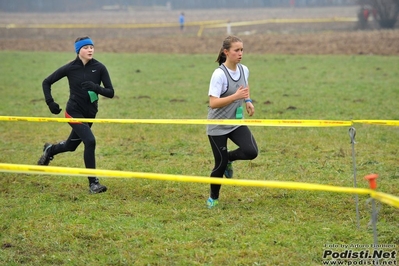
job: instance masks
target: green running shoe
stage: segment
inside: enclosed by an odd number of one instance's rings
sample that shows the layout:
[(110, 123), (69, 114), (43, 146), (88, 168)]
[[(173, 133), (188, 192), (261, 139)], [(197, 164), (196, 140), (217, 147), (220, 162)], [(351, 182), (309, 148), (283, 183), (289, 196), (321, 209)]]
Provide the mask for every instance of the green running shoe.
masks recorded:
[(208, 208), (210, 209), (217, 206), (219, 203), (218, 199), (216, 199), (208, 198), (207, 203), (206, 203)]
[(232, 163), (230, 160), (227, 164), (224, 174), (226, 178), (233, 178), (233, 168)]

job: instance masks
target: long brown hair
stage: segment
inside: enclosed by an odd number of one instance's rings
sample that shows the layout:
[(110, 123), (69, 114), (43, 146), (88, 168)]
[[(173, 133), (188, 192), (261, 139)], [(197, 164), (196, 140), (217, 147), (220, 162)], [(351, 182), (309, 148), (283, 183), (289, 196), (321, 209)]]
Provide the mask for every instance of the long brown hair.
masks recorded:
[(221, 49), (220, 49), (218, 57), (215, 62), (218, 62), (219, 66), (220, 65), (226, 61), (226, 56), (224, 52), (224, 49), (229, 50), (231, 47), (232, 43), (237, 42), (241, 42), (242, 44), (242, 40), (239, 38), (235, 36), (229, 35), (231, 36), (226, 37), (224, 41), (223, 42)]

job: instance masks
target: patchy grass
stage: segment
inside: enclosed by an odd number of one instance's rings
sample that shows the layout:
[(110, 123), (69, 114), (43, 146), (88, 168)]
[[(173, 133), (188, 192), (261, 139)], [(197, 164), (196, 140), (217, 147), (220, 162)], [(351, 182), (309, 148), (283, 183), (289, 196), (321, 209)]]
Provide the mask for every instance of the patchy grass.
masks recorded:
[[(355, 195), (334, 193), (232, 186), (222, 186), (220, 208), (209, 210), (204, 206), (210, 185), (139, 179), (102, 178), (102, 182), (110, 188), (107, 193), (89, 196), (86, 177), (54, 176), (0, 173), (0, 204), (2, 211), (0, 218), (0, 263), (7, 265), (306, 265), (320, 265), (327, 244), (373, 244), (373, 234), (369, 225), (371, 208), (365, 196), (359, 196), (360, 229), (356, 228)], [(250, 69), (251, 95), (255, 103), (255, 119), (331, 119), (336, 120), (381, 119), (398, 120), (397, 99), (399, 89), (397, 58), (373, 56), (290, 56), (246, 55), (244, 62)], [(205, 118), (207, 113), (207, 95), (210, 76), (216, 66), (214, 55), (99, 54), (96, 58), (107, 65), (116, 91), (115, 99), (100, 99), (98, 118)], [(294, 181), (352, 187), (353, 183), (352, 149), (347, 127), (306, 128), (292, 127), (251, 127), (260, 148), (260, 156), (251, 162), (237, 161), (234, 166), (236, 179)], [(214, 162), (203, 125), (160, 125), (94, 124), (93, 129), (97, 139), (97, 164), (99, 169), (104, 169), (202, 176), (208, 177)], [(0, 52), (2, 63), (0, 74), (3, 101), (0, 107), (0, 115), (52, 117), (43, 100), (41, 81), (57, 67), (73, 58), (71, 54), (60, 53)], [(380, 174), (378, 190), (399, 196), (397, 183), (399, 178), (397, 141), (398, 128), (356, 124), (356, 162), (359, 187), (369, 187), (362, 177), (373, 172)], [(44, 141), (57, 142), (67, 137), (71, 128), (65, 123), (0, 122), (0, 163), (37, 164)], [(399, 245), (399, 214), (396, 208), (379, 204), (378, 229), (379, 243)], [(57, 155), (50, 165), (83, 168), (83, 145), (76, 152)], [(65, 79), (53, 87), (53, 96), (64, 109), (68, 96), (68, 86)]]

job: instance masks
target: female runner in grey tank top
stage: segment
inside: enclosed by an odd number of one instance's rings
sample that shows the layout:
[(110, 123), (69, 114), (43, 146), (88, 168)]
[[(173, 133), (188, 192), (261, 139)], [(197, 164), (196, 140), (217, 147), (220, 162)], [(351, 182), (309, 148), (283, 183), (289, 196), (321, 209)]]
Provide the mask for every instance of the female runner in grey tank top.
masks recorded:
[[(209, 98), (208, 119), (243, 119), (243, 104), (249, 116), (253, 115), (255, 110), (250, 95), (248, 80), (249, 72), (248, 68), (240, 63), (243, 55), (243, 42), (237, 36), (228, 36), (224, 41), (216, 61), (220, 65), (213, 73), (210, 81), (209, 92)], [(236, 160), (251, 160), (257, 157), (258, 153), (258, 148), (255, 140), (251, 132), (247, 126), (233, 125), (207, 125), (207, 133), (214, 157), (215, 164), (210, 176), (222, 178), (224, 174), (227, 178), (233, 178), (233, 173), (232, 162)], [(210, 196), (207, 201), (208, 208), (212, 208), (219, 204), (219, 193), (222, 186), (218, 184), (210, 184)], [(234, 150), (228, 151), (227, 144), (228, 138), (239, 147)]]

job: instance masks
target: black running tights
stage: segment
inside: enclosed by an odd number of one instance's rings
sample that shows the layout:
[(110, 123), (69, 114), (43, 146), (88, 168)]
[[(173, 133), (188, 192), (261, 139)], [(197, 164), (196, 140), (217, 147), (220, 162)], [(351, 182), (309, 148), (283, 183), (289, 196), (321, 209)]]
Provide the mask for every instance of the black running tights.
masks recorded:
[[(77, 122), (79, 123), (69, 123), (72, 128), (72, 130), (67, 140), (59, 143), (53, 146), (51, 150), (51, 155), (55, 155), (61, 153), (69, 151), (70, 152), (75, 151), (83, 140), (84, 146), (84, 159), (85, 167), (87, 168), (96, 169), (95, 152), (96, 142), (95, 137), (91, 129), (92, 123), (83, 123)], [(96, 177), (88, 177), (90, 183), (94, 183), (99, 181)]]
[[(252, 134), (247, 126), (241, 126), (233, 131), (225, 135), (217, 136), (208, 136), (214, 157), (215, 162), (214, 167), (211, 173), (210, 177), (223, 177), (228, 161), (243, 160), (251, 160), (256, 158), (258, 154), (258, 148), (255, 140)], [(210, 197), (213, 199), (218, 199), (221, 186), (220, 184), (210, 184)], [(227, 144), (228, 138), (239, 147), (234, 150), (228, 151)]]

